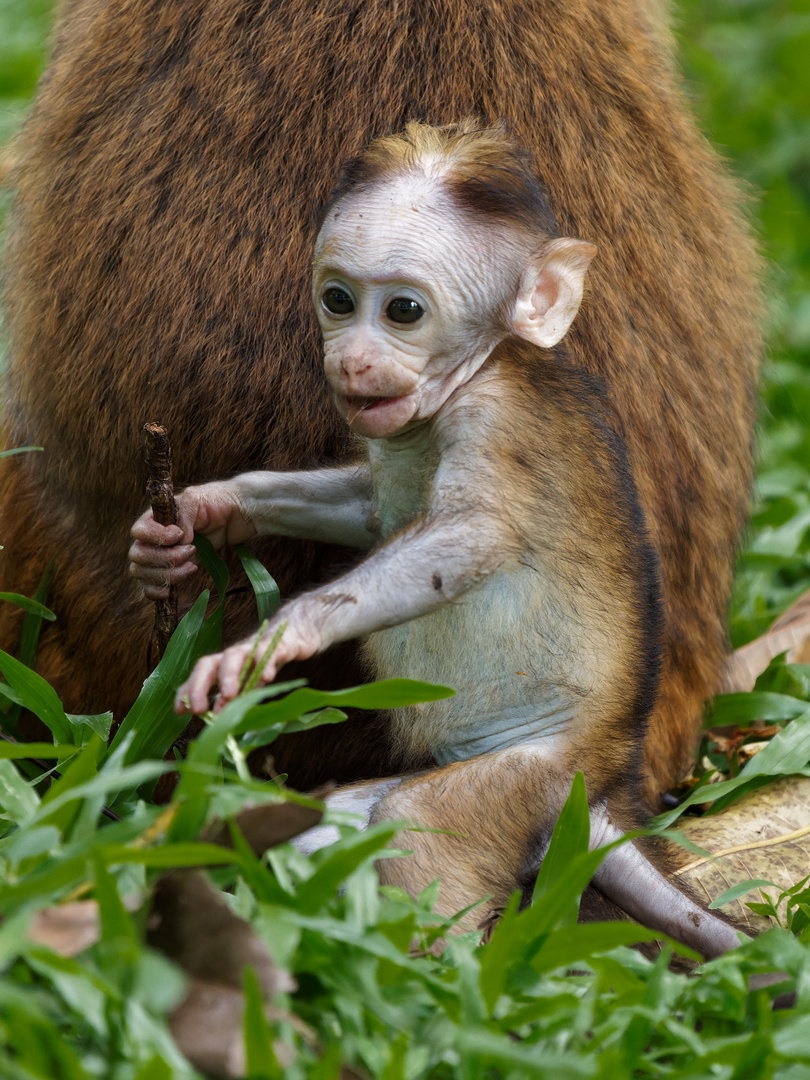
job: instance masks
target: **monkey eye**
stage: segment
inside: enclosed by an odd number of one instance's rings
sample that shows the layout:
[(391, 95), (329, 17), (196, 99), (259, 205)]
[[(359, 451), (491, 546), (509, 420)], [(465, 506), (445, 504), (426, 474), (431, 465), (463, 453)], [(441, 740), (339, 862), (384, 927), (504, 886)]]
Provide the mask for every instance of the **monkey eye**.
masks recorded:
[(388, 318), (397, 323), (412, 323), (417, 321), (423, 316), (424, 312), (423, 308), (415, 301), (407, 298), (395, 298), (391, 302), (386, 310)]
[(335, 287), (326, 290), (322, 297), (322, 302), (327, 311), (333, 314), (340, 315), (348, 314), (354, 310), (354, 303), (350, 295), (345, 290)]

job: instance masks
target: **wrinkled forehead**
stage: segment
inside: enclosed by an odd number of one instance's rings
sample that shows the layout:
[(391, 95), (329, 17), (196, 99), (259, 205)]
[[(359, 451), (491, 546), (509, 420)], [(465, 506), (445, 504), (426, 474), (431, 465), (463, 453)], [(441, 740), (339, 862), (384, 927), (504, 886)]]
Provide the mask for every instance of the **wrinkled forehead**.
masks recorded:
[(315, 262), (325, 270), (342, 271), (351, 277), (362, 278), (390, 275), (401, 277), (443, 277), (460, 267), (482, 267), (487, 261), (493, 243), (485, 224), (464, 213), (452, 201), (438, 179), (421, 173), (404, 175), (343, 199), (331, 208), (318, 236), (315, 248)]

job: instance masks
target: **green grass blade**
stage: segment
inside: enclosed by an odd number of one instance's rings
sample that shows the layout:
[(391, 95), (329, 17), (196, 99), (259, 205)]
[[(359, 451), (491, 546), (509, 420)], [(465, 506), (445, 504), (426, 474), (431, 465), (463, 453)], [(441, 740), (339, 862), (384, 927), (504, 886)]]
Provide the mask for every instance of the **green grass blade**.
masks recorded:
[(20, 594), (12, 592), (0, 592), (0, 601), (7, 601), (22, 609), (48, 621), (55, 621), (56, 615), (48, 608), (34, 599), (26, 597)]
[(11, 761), (4, 759), (0, 761), (0, 806), (7, 817), (18, 824), (23, 824), (34, 817), (40, 804), (39, 798), (35, 790), (24, 780)]
[(665, 828), (677, 819), (689, 805), (715, 801), (717, 810), (732, 800), (716, 802), (728, 795), (738, 796), (777, 777), (801, 773), (810, 761), (810, 709), (790, 723), (757, 754), (749, 760), (736, 778), (695, 789), (679, 806), (655, 818), (652, 823), (657, 828)]
[(56, 693), (46, 681), (23, 663), (0, 650), (0, 669), (7, 681), (23, 700), (27, 708), (42, 720), (51, 731), (58, 742), (67, 743), (74, 741), (74, 733)]
[(264, 1005), (258, 980), (254, 968), (246, 967), (244, 975), (245, 1010), (243, 1024), (246, 1064), (246, 1080), (276, 1080), (284, 1075), (275, 1053), (272, 1039), (264, 1013)]
[(238, 545), (236, 551), (255, 594), (259, 621), (262, 622), (271, 617), (281, 604), (281, 598), (280, 591), (275, 581), (258, 558), (245, 545)]
[(209, 595), (204, 591), (178, 626), (170, 640), (163, 658), (145, 682), (141, 693), (119, 728), (111, 744), (111, 751), (117, 749), (128, 737), (132, 737), (127, 752), (127, 762), (131, 763), (144, 758), (162, 756), (188, 724), (188, 716), (177, 716), (172, 709), (176, 688), (183, 682), (197, 658), (202, 652), (199, 639)]
[[(584, 777), (581, 772), (577, 772), (568, 796), (554, 828), (548, 850), (542, 861), (533, 892), (533, 903), (537, 903), (553, 888), (555, 883), (570, 863), (573, 857), (587, 853), (590, 837), (590, 816)], [(574, 900), (573, 921), (576, 921), (576, 898)]]
[[(20, 638), (20, 660), (29, 667), (33, 667), (34, 665), (39, 638), (42, 627), (42, 617), (32, 611), (24, 615)], [(51, 560), (46, 568), (32, 599), (44, 607), (49, 595), (55, 570), (55, 563)]]

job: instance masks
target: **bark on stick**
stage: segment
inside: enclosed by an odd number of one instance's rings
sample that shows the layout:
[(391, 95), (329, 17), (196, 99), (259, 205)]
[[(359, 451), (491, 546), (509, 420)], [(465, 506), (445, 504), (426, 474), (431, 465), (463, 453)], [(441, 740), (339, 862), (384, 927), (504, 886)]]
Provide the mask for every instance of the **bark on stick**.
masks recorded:
[[(147, 492), (155, 519), (162, 525), (177, 524), (177, 508), (173, 493), (170, 445), (167, 430), (159, 424), (146, 424)], [(155, 658), (155, 664), (159, 661), (178, 622), (176, 588), (171, 585), (168, 599), (155, 601), (155, 622), (153, 634), (154, 649), (149, 649)]]

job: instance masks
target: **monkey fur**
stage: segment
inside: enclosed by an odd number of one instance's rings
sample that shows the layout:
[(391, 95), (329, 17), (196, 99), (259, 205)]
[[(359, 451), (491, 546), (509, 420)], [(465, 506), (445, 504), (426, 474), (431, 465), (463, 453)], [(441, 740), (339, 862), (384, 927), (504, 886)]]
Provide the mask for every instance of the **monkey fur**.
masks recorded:
[[(725, 618), (736, 542), (746, 516), (751, 478), (755, 383), (760, 347), (757, 257), (740, 214), (740, 196), (689, 115), (660, 12), (649, 0), (405, 0), (397, 5), (371, 0), (344, 3), (196, 0), (180, 6), (156, 0), (66, 0), (57, 29), (53, 57), (20, 141), (12, 228), (5, 270), (9, 366), (4, 389), (5, 445), (43, 444), (46, 452), (2, 461), (1, 587), (32, 594), (49, 562), (56, 564), (50, 602), (59, 620), (43, 631), (36, 665), (73, 711), (123, 710), (139, 690), (152, 614), (126, 576), (127, 529), (143, 503), (142, 425), (157, 420), (171, 432), (177, 483), (199, 482), (247, 468), (294, 468), (343, 460), (353, 447), (322, 383), (317, 327), (307, 299), (308, 259), (319, 215), (340, 166), (372, 138), (414, 119), (443, 124), (469, 114), (510, 119), (520, 140), (532, 150), (563, 233), (590, 238), (602, 252), (590, 276), (590, 298), (567, 338), (573, 365), (600, 375), (607, 385), (661, 571), (664, 602), (664, 656), (661, 686), (646, 742), (646, 791), (651, 800), (681, 775), (726, 648)], [(293, 737), (277, 748), (277, 764), (299, 786), (395, 772), (401, 765), (376, 721), (354, 720), (349, 726)], [(301, 541), (264, 542), (259, 550), (286, 595), (328, 576), (340, 555)], [(356, 682), (344, 648), (334, 659), (307, 667), (314, 685)], [(1, 605), (0, 646), (16, 650), (20, 615)], [(231, 605), (231, 639), (245, 631), (253, 617), (249, 601)]]
[[(358, 567), (285, 603), (262, 632), (200, 660), (177, 694), (176, 710), (203, 713), (217, 684), (216, 710), (237, 695), (246, 664), (258, 661), (260, 681), (271, 681), (287, 662), (307, 659), (335, 643), (363, 636), (373, 676), (447, 680), (457, 696), (394, 711), (389, 720), (396, 741), (420, 764), (432, 758), (436, 768), (338, 790), (326, 804), (361, 811), (368, 822), (403, 818), (429, 828), (413, 836), (411, 857), (382, 864), (380, 877), (417, 895), (441, 873), (440, 910), (450, 915), (488, 896), (471, 918), (491, 925), (515, 888), (530, 889), (574, 774), (583, 771), (588, 793), (593, 847), (643, 823), (640, 781), (643, 740), (659, 677), (660, 579), (624, 451), (597, 380), (570, 367), (563, 340), (582, 302), (585, 275), (597, 248), (585, 241), (560, 236), (529, 156), (498, 126), (486, 128), (469, 120), (440, 128), (410, 123), (402, 134), (377, 139), (345, 169), (315, 242), (312, 297), (324, 340), (324, 368), (338, 411), (364, 439), (365, 463), (313, 472), (254, 472), (188, 489), (178, 496), (178, 525), (165, 527), (148, 510), (133, 527), (132, 572), (155, 597), (196, 570), (191, 538), (199, 530), (218, 546), (273, 533), (342, 542), (370, 550)], [(735, 932), (683, 894), (633, 844), (608, 852), (594, 879), (602, 891), (650, 926), (667, 931), (711, 957), (738, 944)], [(328, 825), (299, 839), (305, 852), (333, 838)]]

